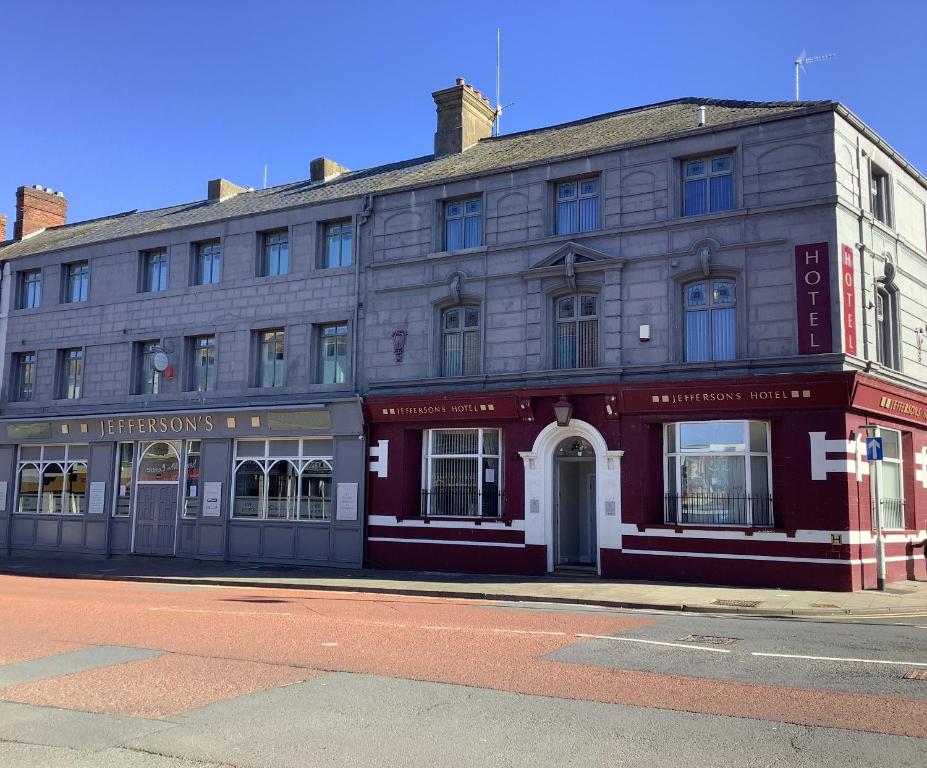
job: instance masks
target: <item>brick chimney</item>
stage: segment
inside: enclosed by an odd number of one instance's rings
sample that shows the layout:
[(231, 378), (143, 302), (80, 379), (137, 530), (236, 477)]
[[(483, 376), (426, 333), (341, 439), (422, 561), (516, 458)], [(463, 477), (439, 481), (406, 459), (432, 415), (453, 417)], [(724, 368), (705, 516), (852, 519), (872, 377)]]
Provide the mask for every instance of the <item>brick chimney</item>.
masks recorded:
[(459, 77), (453, 87), (432, 93), (437, 109), (437, 128), (434, 142), (435, 156), (439, 157), (462, 152), (475, 144), (481, 139), (491, 136), (495, 112), (489, 101), (463, 79)]
[(7, 216), (3, 215), (0, 215), (0, 242), (6, 241)]
[(222, 178), (209, 180), (208, 185), (208, 201), (220, 201), (228, 199), (248, 190), (248, 189)]
[(62, 193), (37, 185), (30, 187), (23, 186), (16, 190), (16, 210), (17, 218), (15, 222), (13, 235), (15, 239), (21, 239), (45, 228), (58, 226), (66, 224), (67, 202)]
[(310, 161), (310, 182), (326, 182), (350, 170), (335, 161), (325, 157), (319, 157)]

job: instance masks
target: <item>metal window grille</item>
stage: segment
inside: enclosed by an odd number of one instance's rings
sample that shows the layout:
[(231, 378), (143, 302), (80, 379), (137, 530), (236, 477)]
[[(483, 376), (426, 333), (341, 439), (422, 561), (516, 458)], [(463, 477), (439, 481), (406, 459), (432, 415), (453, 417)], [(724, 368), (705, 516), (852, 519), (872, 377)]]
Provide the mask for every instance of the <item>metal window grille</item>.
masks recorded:
[(555, 326), (554, 367), (558, 369), (569, 368), (585, 368), (596, 367), (598, 363), (598, 337), (597, 296), (593, 294), (576, 294), (559, 298), (555, 305)]
[(501, 441), (500, 431), (495, 429), (456, 429), (452, 430), (428, 430), (425, 436), (425, 462), (422, 495), (422, 514), (428, 516), (474, 517), (501, 517), (502, 484), (500, 475)]
[(463, 306), (445, 309), (442, 314), (442, 376), (462, 376), (479, 374), (481, 368), (480, 349), (480, 307)]

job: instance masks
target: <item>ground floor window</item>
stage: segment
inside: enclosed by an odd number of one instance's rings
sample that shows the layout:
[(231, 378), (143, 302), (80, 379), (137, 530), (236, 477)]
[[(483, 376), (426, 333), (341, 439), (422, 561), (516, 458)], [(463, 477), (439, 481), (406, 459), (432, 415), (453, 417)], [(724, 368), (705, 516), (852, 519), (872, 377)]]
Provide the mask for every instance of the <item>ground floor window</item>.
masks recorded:
[(501, 513), (500, 499), (502, 486), (500, 473), (501, 431), (497, 429), (437, 429), (426, 431), (423, 442), (424, 452), (422, 511), (425, 516), (498, 517)]
[(187, 518), (196, 517), (199, 505), (200, 487), (201, 443), (197, 440), (188, 440), (186, 444), (186, 450), (184, 480), (184, 497), (183, 516)]
[(21, 449), (17, 475), (17, 496), (15, 508), (18, 513), (61, 514), (79, 515), (85, 513), (86, 507), (88, 445), (83, 445), (69, 446), (26, 446)]
[(333, 461), (330, 455), (321, 456), (317, 454), (331, 450), (331, 441), (293, 440), (238, 441), (236, 445), (233, 517), (247, 519), (326, 521), (331, 519), (331, 490), (333, 474)]
[(711, 421), (666, 424), (664, 428), (665, 496), (664, 508), (665, 522), (674, 524), (758, 526), (769, 527), (773, 525), (770, 469), (769, 424), (765, 422), (743, 421)]
[(877, 510), (876, 504), (881, 507), (881, 518), (883, 529), (905, 529), (902, 447), (901, 432), (880, 426), (879, 431), (883, 446), (883, 460), (881, 464), (880, 486), (873, 498), (873, 518)]
[(117, 489), (113, 514), (118, 517), (130, 517), (133, 482), (135, 443), (121, 443), (118, 448)]

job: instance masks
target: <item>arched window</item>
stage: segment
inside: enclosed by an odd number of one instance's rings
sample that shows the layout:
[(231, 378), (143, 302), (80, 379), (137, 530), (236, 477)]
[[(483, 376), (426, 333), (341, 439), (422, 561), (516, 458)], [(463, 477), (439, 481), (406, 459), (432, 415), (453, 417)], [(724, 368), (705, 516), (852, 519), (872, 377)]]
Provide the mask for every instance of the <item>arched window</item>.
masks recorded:
[(75, 463), (70, 466), (66, 473), (66, 480), (62, 505), (62, 512), (72, 514), (83, 514), (85, 510), (85, 500), (87, 485), (87, 465), (83, 463)]
[(266, 518), (271, 519), (289, 519), (295, 517), (298, 485), (298, 473), (292, 463), (286, 460), (281, 460), (273, 463), (270, 467), (267, 474), (267, 485), (268, 493)]
[(17, 511), (20, 513), (37, 513), (39, 510), (39, 494), (40, 474), (38, 468), (34, 465), (28, 464), (20, 467), (19, 479), (18, 504)]
[(40, 512), (45, 513), (60, 513), (62, 509), (62, 496), (64, 488), (65, 476), (61, 465), (53, 463), (45, 466), (42, 473), (41, 486), (41, 495), (42, 499)]
[(480, 308), (476, 306), (456, 306), (442, 311), (442, 376), (462, 376), (479, 374), (481, 369), (480, 340)]
[(736, 358), (736, 298), (735, 281), (731, 279), (706, 279), (684, 286), (685, 361), (690, 362), (731, 360)]
[(243, 518), (260, 518), (261, 507), (264, 494), (264, 471), (258, 463), (253, 461), (246, 461), (239, 466), (235, 475), (235, 496), (233, 516)]
[(876, 349), (876, 355), (878, 362), (887, 367), (897, 370), (901, 370), (901, 358), (898, 305), (898, 291), (893, 285), (885, 284), (878, 284), (875, 293)]
[(177, 482), (180, 478), (180, 458), (175, 449), (169, 443), (159, 442), (150, 445), (144, 451), (139, 461), (137, 476), (138, 481), (145, 482)]
[(308, 520), (330, 520), (331, 514), (332, 466), (326, 461), (318, 459), (310, 461), (305, 467), (300, 480), (299, 519)]
[(598, 366), (598, 297), (594, 294), (572, 294), (556, 300), (555, 311), (554, 367), (558, 369), (569, 368), (589, 368)]

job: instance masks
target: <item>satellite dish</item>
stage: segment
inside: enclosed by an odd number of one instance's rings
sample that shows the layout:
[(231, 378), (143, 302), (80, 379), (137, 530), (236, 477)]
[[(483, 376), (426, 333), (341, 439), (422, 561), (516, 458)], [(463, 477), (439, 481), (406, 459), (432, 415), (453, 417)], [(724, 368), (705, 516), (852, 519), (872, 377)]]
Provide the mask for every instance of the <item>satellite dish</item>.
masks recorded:
[(165, 371), (169, 365), (169, 359), (167, 354), (162, 350), (157, 350), (152, 356), (152, 365), (155, 370), (159, 372)]

